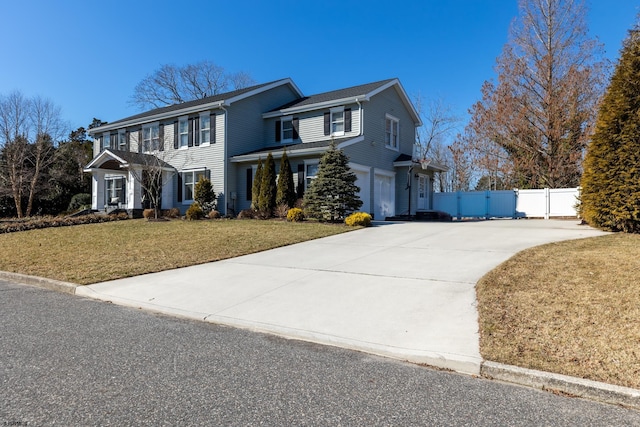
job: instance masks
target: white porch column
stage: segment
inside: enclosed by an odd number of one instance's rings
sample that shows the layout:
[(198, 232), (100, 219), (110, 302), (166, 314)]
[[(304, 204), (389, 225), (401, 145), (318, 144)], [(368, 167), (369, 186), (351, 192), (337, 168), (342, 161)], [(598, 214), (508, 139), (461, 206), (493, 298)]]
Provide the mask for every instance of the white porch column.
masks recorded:
[(161, 201), (161, 209), (169, 209), (173, 207), (173, 178), (174, 174), (170, 172), (162, 171), (162, 176)]
[(129, 170), (127, 178), (127, 209), (141, 209), (142, 207), (141, 198), (142, 194), (141, 189), (141, 185), (136, 178), (137, 174)]
[(100, 210), (104, 209), (105, 195), (105, 172), (101, 170), (94, 170), (92, 173), (92, 210)]

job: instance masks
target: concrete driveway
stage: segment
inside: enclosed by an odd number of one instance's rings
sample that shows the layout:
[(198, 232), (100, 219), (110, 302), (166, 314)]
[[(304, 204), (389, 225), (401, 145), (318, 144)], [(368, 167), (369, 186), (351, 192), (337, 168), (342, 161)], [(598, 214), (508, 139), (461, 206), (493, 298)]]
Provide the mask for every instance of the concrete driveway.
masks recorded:
[(549, 242), (595, 236), (603, 233), (573, 221), (545, 220), (493, 220), (476, 222), (430, 223), (380, 223), (370, 228), (223, 261), (79, 287), (76, 294), (149, 310), (276, 334), (287, 337), (348, 348), (478, 375), (481, 362), (475, 292), (475, 284), (485, 273), (523, 249)]

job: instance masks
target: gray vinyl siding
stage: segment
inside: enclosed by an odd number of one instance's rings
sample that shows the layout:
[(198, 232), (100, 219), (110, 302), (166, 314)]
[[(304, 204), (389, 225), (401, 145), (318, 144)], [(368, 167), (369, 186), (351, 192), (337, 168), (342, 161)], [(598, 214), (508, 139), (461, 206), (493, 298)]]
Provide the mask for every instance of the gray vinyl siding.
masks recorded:
[[(286, 142), (286, 144), (297, 143), (307, 143), (327, 140), (328, 136), (324, 135), (324, 113), (331, 110), (327, 109), (315, 110), (298, 114), (294, 114), (291, 116), (299, 119), (299, 139), (291, 142)], [(268, 147), (272, 146), (277, 147), (282, 143), (275, 141), (275, 130), (276, 122), (282, 119), (281, 117), (265, 119), (264, 139)], [(359, 136), (360, 128), (360, 116), (358, 104), (345, 105), (345, 108), (351, 108), (352, 114), (352, 132), (346, 132), (346, 134), (337, 138), (354, 137)]]
[[(223, 142), (224, 134), (224, 111), (220, 110), (210, 111), (215, 114), (215, 140), (213, 133), (211, 136), (211, 144), (174, 149), (174, 122), (178, 120), (178, 116), (173, 120), (166, 121), (161, 123), (164, 127), (164, 151), (159, 152), (159, 157), (163, 160), (170, 164), (180, 173), (192, 170), (205, 169), (210, 171), (210, 178), (215, 192), (220, 200), (224, 200), (223, 188), (224, 180), (224, 146)], [(175, 186), (173, 205), (179, 208), (184, 212), (190, 203), (178, 202), (177, 197), (177, 178), (174, 178)], [(191, 116), (199, 116), (199, 113)]]
[[(240, 194), (246, 191), (242, 188), (245, 178), (240, 175), (246, 172), (246, 168), (231, 162), (228, 159), (233, 156), (261, 149), (267, 147), (266, 141), (261, 137), (264, 133), (264, 121), (262, 114), (287, 103), (297, 98), (297, 94), (287, 85), (277, 87), (259, 94), (234, 103), (228, 108), (228, 118), (227, 125), (229, 137), (227, 141), (227, 166), (228, 170), (227, 188), (229, 192), (235, 191), (237, 195), (235, 205), (236, 214), (239, 210), (239, 206), (244, 202), (244, 196)], [(232, 203), (229, 199), (229, 208)]]
[[(363, 103), (364, 113), (364, 141), (345, 147), (344, 152), (349, 156), (350, 160), (356, 163), (369, 165), (376, 168), (393, 171), (393, 163), (400, 154), (412, 155), (415, 138), (415, 123), (397, 93), (393, 86), (371, 98), (369, 102)], [(399, 120), (399, 150), (392, 149), (385, 146), (385, 124), (386, 114), (390, 114)]]

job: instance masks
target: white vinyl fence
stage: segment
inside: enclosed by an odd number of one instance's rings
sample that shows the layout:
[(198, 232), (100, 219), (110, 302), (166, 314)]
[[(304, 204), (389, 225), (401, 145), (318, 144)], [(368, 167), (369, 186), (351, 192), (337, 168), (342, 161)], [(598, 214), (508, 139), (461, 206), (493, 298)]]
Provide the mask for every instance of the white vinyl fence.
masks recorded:
[(433, 209), (445, 212), (456, 218), (496, 218), (500, 217), (519, 218), (541, 218), (548, 219), (552, 217), (577, 217), (576, 205), (578, 201), (579, 188), (552, 189), (521, 190), (453, 192), (433, 193)]

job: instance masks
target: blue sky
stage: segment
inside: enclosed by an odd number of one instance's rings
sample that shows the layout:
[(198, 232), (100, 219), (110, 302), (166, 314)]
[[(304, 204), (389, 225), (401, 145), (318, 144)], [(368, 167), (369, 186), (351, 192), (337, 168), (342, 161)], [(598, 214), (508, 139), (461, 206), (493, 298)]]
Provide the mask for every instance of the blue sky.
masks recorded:
[[(468, 108), (479, 99), (482, 82), (494, 77), (495, 60), (507, 40), (509, 24), (518, 15), (517, 0), (443, 0), (383, 1), (378, 0), (222, 1), (218, 0), (164, 1), (24, 0), (20, 2), (5, 0), (0, 7), (0, 96), (17, 89), (28, 96), (39, 95), (51, 99), (62, 108), (63, 115), (73, 129), (88, 125), (94, 116), (104, 121), (113, 121), (139, 112), (128, 103), (134, 87), (144, 77), (166, 62), (180, 65), (210, 60), (232, 72), (245, 70), (259, 83), (291, 77), (306, 95), (394, 77), (398, 77), (411, 98), (419, 94), (425, 99), (442, 98), (465, 120)], [(623, 40), (635, 21), (640, 3), (632, 0), (588, 0), (589, 9), (588, 22), (591, 35), (599, 37), (610, 60), (616, 60)]]

